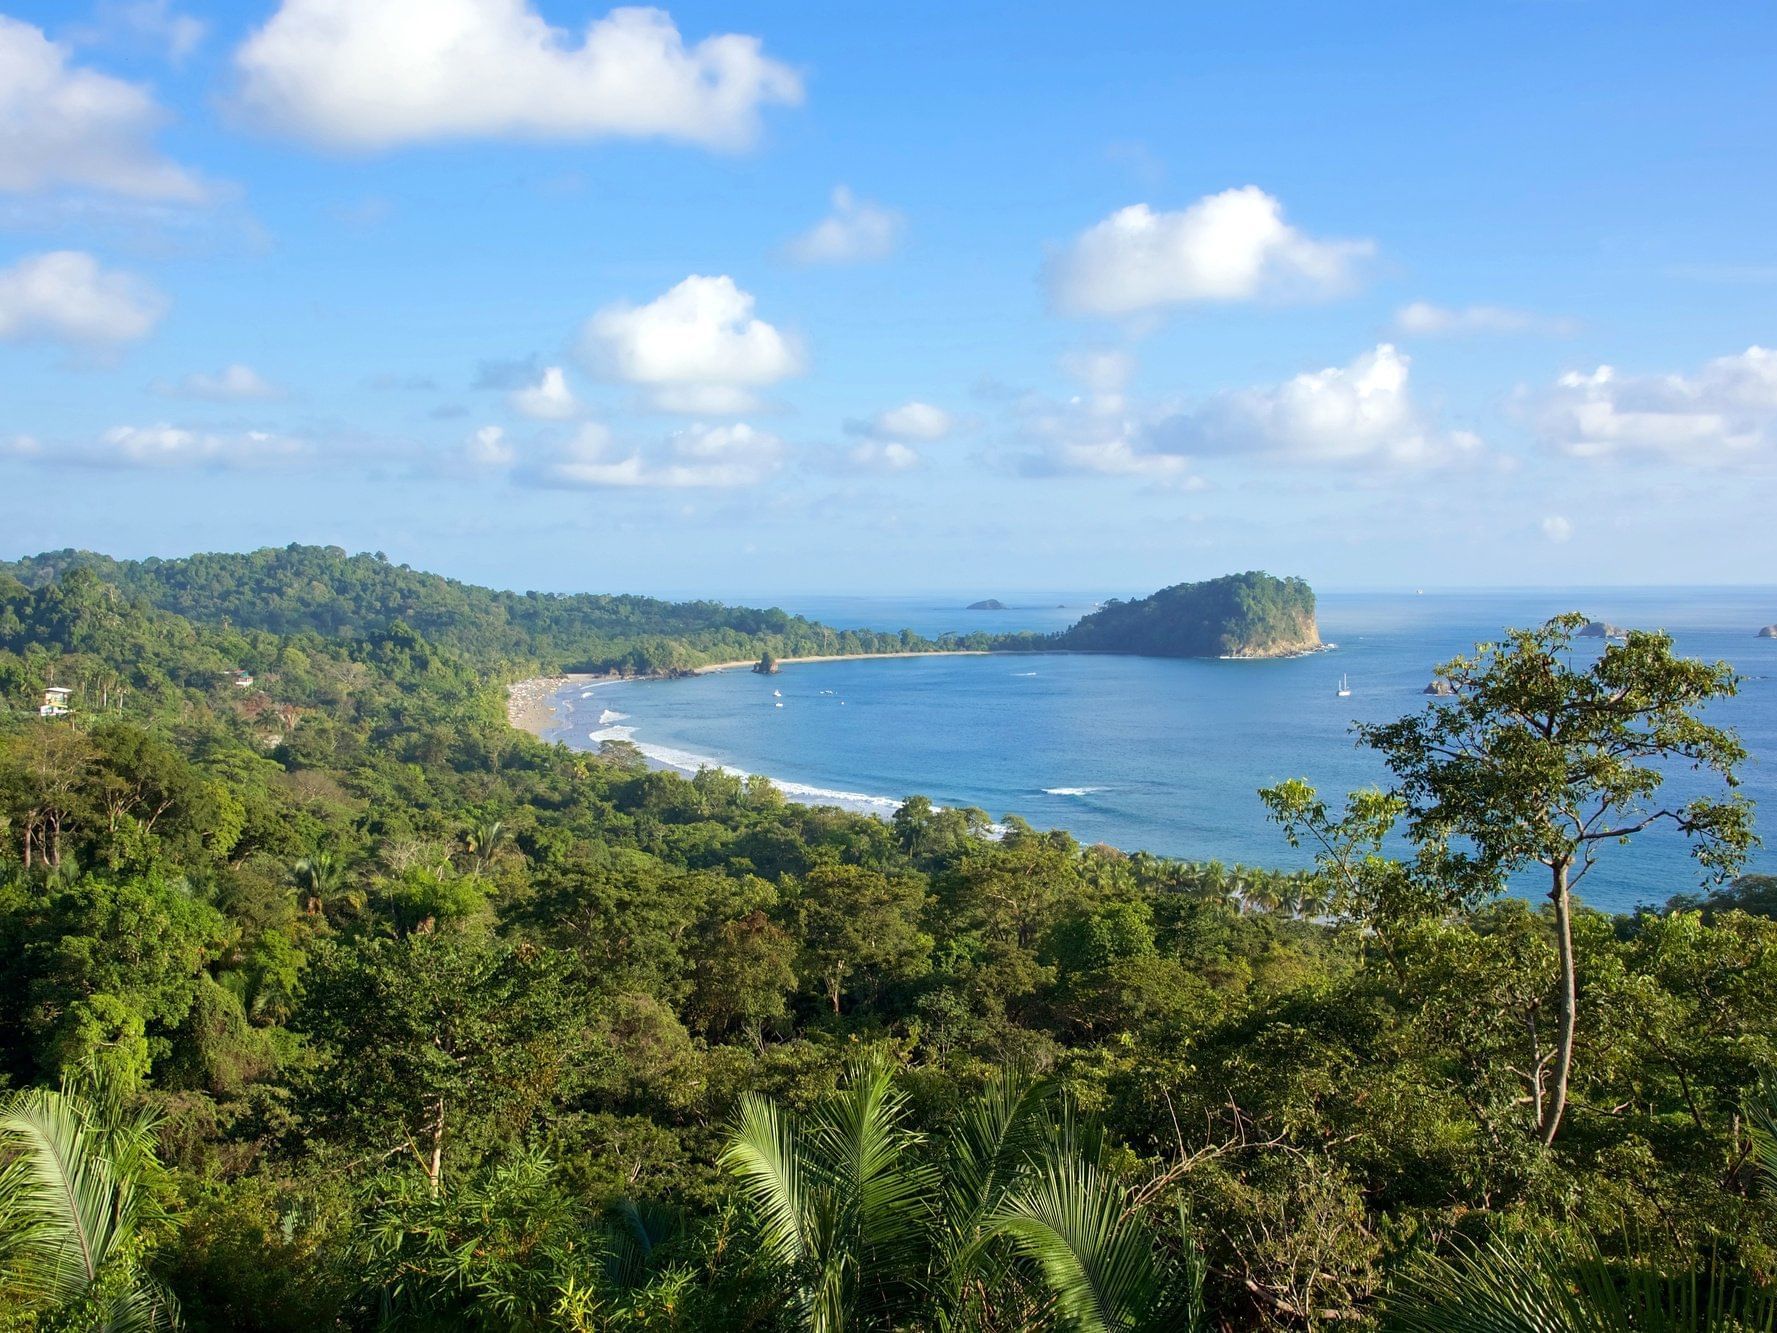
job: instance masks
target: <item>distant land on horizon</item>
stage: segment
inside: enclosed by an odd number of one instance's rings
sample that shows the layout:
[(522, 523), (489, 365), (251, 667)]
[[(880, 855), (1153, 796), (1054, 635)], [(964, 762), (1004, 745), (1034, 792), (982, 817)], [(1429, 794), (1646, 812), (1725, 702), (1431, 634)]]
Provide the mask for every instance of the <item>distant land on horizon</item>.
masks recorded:
[(639, 675), (682, 671), (739, 658), (833, 656), (957, 650), (1026, 652), (1081, 651), (1163, 656), (1275, 656), (1317, 649), (1314, 593), (1302, 579), (1281, 579), (1256, 571), (1167, 587), (1141, 600), (1105, 602), (1060, 633), (953, 634), (930, 638), (911, 631), (842, 630), (775, 608), (736, 607), (712, 600), (676, 602), (627, 594), (510, 592), (487, 588), (392, 563), (379, 553), (350, 555), (338, 547), (292, 545), (243, 553), (204, 553), (173, 559), (121, 560), (96, 552), (66, 549), (0, 564), (0, 574), (37, 588), (81, 570), (157, 607), (202, 623), (272, 631), (357, 635), (399, 627), (449, 647), (560, 669)]

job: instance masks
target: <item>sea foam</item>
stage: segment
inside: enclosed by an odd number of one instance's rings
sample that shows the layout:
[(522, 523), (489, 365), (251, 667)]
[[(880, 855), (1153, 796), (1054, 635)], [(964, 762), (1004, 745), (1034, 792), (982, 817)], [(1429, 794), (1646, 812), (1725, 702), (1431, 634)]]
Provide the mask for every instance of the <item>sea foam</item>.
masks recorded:
[[(702, 769), (716, 770), (741, 779), (755, 776), (748, 771), (695, 752), (635, 740), (635, 727), (610, 725), (588, 733), (591, 742), (617, 741), (630, 743), (646, 758), (663, 767), (692, 776)], [(881, 816), (891, 815), (902, 806), (902, 800), (872, 794), (822, 787), (767, 777), (774, 787), (789, 799), (799, 804), (830, 804)]]

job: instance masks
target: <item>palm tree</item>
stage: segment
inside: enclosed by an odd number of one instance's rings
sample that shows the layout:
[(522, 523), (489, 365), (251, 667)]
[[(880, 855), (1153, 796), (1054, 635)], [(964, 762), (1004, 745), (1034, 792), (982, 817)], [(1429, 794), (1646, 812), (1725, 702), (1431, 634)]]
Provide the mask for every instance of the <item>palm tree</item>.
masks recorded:
[(305, 909), (309, 915), (319, 915), (341, 881), (341, 871), (332, 854), (327, 852), (318, 852), (312, 856), (299, 859), (291, 866), (291, 878), (303, 899)]
[(906, 1124), (906, 1104), (884, 1062), (863, 1060), (851, 1066), (840, 1089), (801, 1120), (756, 1094), (745, 1099), (722, 1159), (751, 1204), (766, 1251), (795, 1283), (800, 1326), (812, 1333), (913, 1326), (958, 1333), (1010, 1327), (1051, 1327), (1094, 1333), (1195, 1328), (1195, 1276), (1161, 1260), (1126, 1189), (1099, 1162), (1098, 1135), (1056, 1108), (1051, 1088), (1008, 1072), (964, 1109), (937, 1152)]
[(471, 858), (473, 872), (484, 875), (506, 838), (507, 829), (501, 820), (489, 820), (473, 825), (464, 835), (464, 845)]
[(157, 1118), (150, 1110), (125, 1111), (117, 1094), (100, 1082), (89, 1096), (65, 1084), (61, 1091), (28, 1088), (0, 1100), (0, 1288), (0, 1307), (47, 1317), (46, 1326), (89, 1333), (129, 1333), (178, 1327), (177, 1302), (147, 1271), (143, 1259), (167, 1219), (145, 1184), (157, 1168), (153, 1139)]
[(860, 1062), (852, 1066), (842, 1088), (811, 1111), (805, 1123), (759, 1095), (746, 1096), (721, 1160), (754, 1204), (761, 1237), (769, 1255), (799, 1283), (795, 1300), (808, 1333), (836, 1333), (862, 1326), (901, 1303), (917, 1275), (923, 1215), (934, 1184), (930, 1169), (914, 1161), (922, 1137), (906, 1126), (906, 1097), (894, 1088), (890, 1070), (881, 1062)]

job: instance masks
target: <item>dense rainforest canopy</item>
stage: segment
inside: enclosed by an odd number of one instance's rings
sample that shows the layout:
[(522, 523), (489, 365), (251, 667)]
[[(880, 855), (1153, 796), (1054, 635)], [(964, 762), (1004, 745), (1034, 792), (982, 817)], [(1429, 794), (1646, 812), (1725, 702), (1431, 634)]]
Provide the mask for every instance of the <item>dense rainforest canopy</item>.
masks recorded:
[[(506, 725), (504, 685), (542, 665), (787, 651), (820, 628), (702, 605), (485, 594), (362, 557), (302, 549), (127, 566), (81, 555), (22, 562), (0, 578), (0, 1330), (183, 1324), (197, 1330), (427, 1329), (948, 1330), (1447, 1327), (1451, 1300), (1474, 1307), (1501, 1270), (1567, 1293), (1641, 1291), (1667, 1311), (1684, 1299), (1648, 1276), (1713, 1271), (1723, 1299), (1752, 1311), (1777, 1263), (1766, 1082), (1777, 1063), (1777, 892), (1756, 877), (1719, 889), (1677, 882), (1668, 908), (1616, 918), (1574, 907), (1576, 1050), (1560, 1132), (1545, 1140), (1529, 1085), (1545, 1066), (1563, 958), (1550, 910), (1488, 893), (1397, 893), (1412, 876), (1297, 787), (1277, 798), (1292, 835), (1328, 839), (1320, 870), (1295, 876), (1099, 847), (911, 797), (891, 821), (790, 804), (765, 780), (649, 772), (621, 745), (594, 756), (545, 745)], [(48, 685), (72, 690), (68, 716), (37, 715)]]
[(202, 625), (262, 630), (281, 635), (309, 633), (350, 640), (401, 624), (437, 646), (455, 649), (476, 660), (531, 661), (548, 670), (620, 671), (636, 675), (758, 656), (765, 650), (778, 657), (903, 651), (937, 646), (913, 634), (837, 631), (776, 609), (735, 607), (712, 601), (672, 602), (642, 596), (501, 592), (392, 564), (377, 554), (349, 555), (339, 548), (292, 545), (244, 554), (221, 553), (166, 560), (120, 561), (90, 552), (61, 551), (0, 565), (0, 570), (35, 588), (71, 568), (88, 569), (129, 596)]

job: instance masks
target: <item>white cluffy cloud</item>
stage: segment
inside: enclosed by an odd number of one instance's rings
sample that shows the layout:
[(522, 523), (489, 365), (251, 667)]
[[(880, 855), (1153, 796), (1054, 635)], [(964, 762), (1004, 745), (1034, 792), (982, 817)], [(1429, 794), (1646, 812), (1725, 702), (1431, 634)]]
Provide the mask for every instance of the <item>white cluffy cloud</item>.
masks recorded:
[(102, 191), (140, 199), (193, 202), (208, 194), (197, 178), (159, 153), (151, 143), (167, 116), (143, 87), (69, 63), (69, 52), (33, 26), (0, 14), (0, 191), (30, 193), (69, 187)]
[(918, 451), (897, 441), (863, 440), (848, 451), (847, 458), (854, 467), (868, 471), (893, 472), (904, 471), (918, 466), (922, 460)]
[(1426, 336), (1448, 336), (1527, 333), (1566, 336), (1576, 331), (1578, 322), (1566, 317), (1541, 315), (1533, 312), (1488, 305), (1473, 305), (1461, 308), (1448, 308), (1420, 301), (1408, 304), (1396, 312), (1395, 325), (1402, 333)]
[(1024, 460), (1025, 470), (1039, 474), (1094, 473), (1135, 476), (1196, 486), (1203, 484), (1190, 473), (1191, 459), (1221, 455), (1308, 465), (1407, 467), (1444, 465), (1479, 456), (1482, 444), (1473, 433), (1441, 430), (1416, 406), (1409, 388), (1409, 358), (1385, 343), (1347, 364), (1299, 374), (1279, 384), (1221, 392), (1188, 406), (1141, 408), (1125, 399), (1117, 373), (1128, 374), (1127, 361), (1069, 358), (1077, 377), (1096, 376), (1092, 391), (1060, 406), (1041, 404), (1025, 413), (1024, 433), (1041, 445), (1037, 454)]
[(856, 198), (850, 189), (841, 185), (831, 193), (832, 212), (809, 230), (792, 240), (787, 247), (790, 257), (805, 264), (840, 264), (886, 259), (896, 249), (905, 225), (901, 214), (870, 201)]
[(1286, 223), (1280, 201), (1255, 186), (1247, 186), (1207, 196), (1179, 211), (1157, 212), (1144, 203), (1120, 209), (1084, 232), (1052, 263), (1048, 276), (1052, 299), (1063, 312), (1080, 315), (1123, 316), (1175, 305), (1273, 298), (1309, 298), (1341, 292), (1355, 282), (1357, 263), (1374, 252), (1373, 243), (1362, 240), (1319, 240)]
[(477, 429), (464, 443), (461, 450), (462, 459), (472, 466), (483, 468), (503, 468), (512, 466), (516, 461), (517, 455), (502, 427), (495, 425), (486, 425)]
[(797, 343), (772, 325), (753, 316), (755, 300), (729, 277), (692, 275), (647, 305), (634, 306), (621, 302), (594, 313), (581, 332), (580, 351), (589, 369), (604, 377), (650, 388), (656, 405), (665, 410), (709, 413), (743, 411), (754, 402), (751, 391), (799, 373), (805, 364)]
[(723, 33), (688, 46), (667, 12), (651, 8), (618, 8), (588, 23), (578, 38), (549, 24), (527, 0), (284, 0), (276, 12), (236, 53), (241, 105), (258, 124), (318, 143), (363, 151), (428, 140), (479, 137), (566, 138), (663, 137), (723, 148), (741, 148), (756, 138), (762, 106), (800, 103), (803, 89), (797, 73), (765, 55), (757, 37)]
[(1148, 417), (1130, 405), (1124, 390), (1135, 369), (1134, 357), (1119, 350), (1089, 349), (1065, 353), (1060, 360), (1061, 371), (1086, 391), (1059, 402), (1036, 396), (1027, 397), (1016, 406), (1018, 434), (1037, 447), (1017, 460), (1018, 469), (1032, 476), (1087, 474), (1134, 477), (1162, 485), (1189, 490), (1200, 489), (1205, 481), (1191, 471), (1191, 461), (1184, 454), (1155, 449)]
[(271, 467), (301, 460), (309, 452), (302, 441), (264, 431), (206, 431), (163, 423), (144, 426), (119, 425), (105, 431), (95, 440), (74, 444), (52, 446), (26, 440), (31, 449), (14, 451), (47, 465), (62, 464), (98, 468), (140, 468), (173, 469), (198, 467), (229, 470)]
[(1777, 350), (1752, 345), (1745, 353), (1717, 358), (1692, 375), (1621, 376), (1610, 366), (1563, 375), (1552, 388), (1529, 399), (1533, 424), (1546, 443), (1576, 458), (1646, 458), (1702, 466), (1769, 460), (1771, 447), (1777, 443)]
[(586, 423), (571, 441), (534, 465), (519, 468), (519, 478), (537, 486), (573, 489), (637, 489), (736, 488), (755, 485), (780, 466), (785, 450), (781, 439), (744, 423), (711, 426), (698, 424), (677, 432), (661, 445), (619, 450), (609, 429), (600, 423)]
[(1573, 529), (1570, 520), (1561, 515), (1548, 515), (1541, 522), (1540, 527), (1545, 538), (1554, 543), (1565, 543), (1571, 538)]
[(882, 412), (867, 420), (853, 420), (846, 423), (848, 433), (877, 440), (931, 443), (945, 438), (953, 428), (954, 422), (950, 414), (941, 408), (919, 401), (912, 401)]
[(566, 420), (581, 414), (581, 405), (567, 385), (562, 367), (545, 367), (537, 382), (520, 386), (509, 393), (507, 399), (509, 406), (521, 415), (537, 420)]
[(922, 458), (913, 445), (917, 443), (934, 443), (947, 437), (956, 425), (950, 414), (939, 407), (919, 401), (911, 401), (864, 420), (848, 420), (845, 424), (846, 433), (862, 438), (848, 453), (849, 460), (855, 467), (872, 471), (903, 471), (917, 466)]
[(132, 275), (102, 268), (92, 255), (77, 251), (55, 251), (28, 257), (9, 268), (0, 269), (0, 340), (57, 342), (95, 348), (112, 347), (147, 336), (165, 311), (165, 301), (157, 291)]
[(155, 384), (156, 391), (171, 396), (182, 396), (217, 401), (265, 400), (281, 397), (284, 391), (244, 364), (233, 363), (216, 374), (193, 372), (171, 385)]
[(1199, 406), (1158, 422), (1155, 436), (1172, 447), (1206, 453), (1272, 456), (1305, 463), (1419, 466), (1453, 462), (1479, 453), (1480, 440), (1469, 432), (1439, 430), (1427, 421), (1411, 397), (1409, 378), (1410, 358), (1386, 342), (1344, 365), (1299, 374), (1278, 385), (1230, 391), (1213, 396)]

